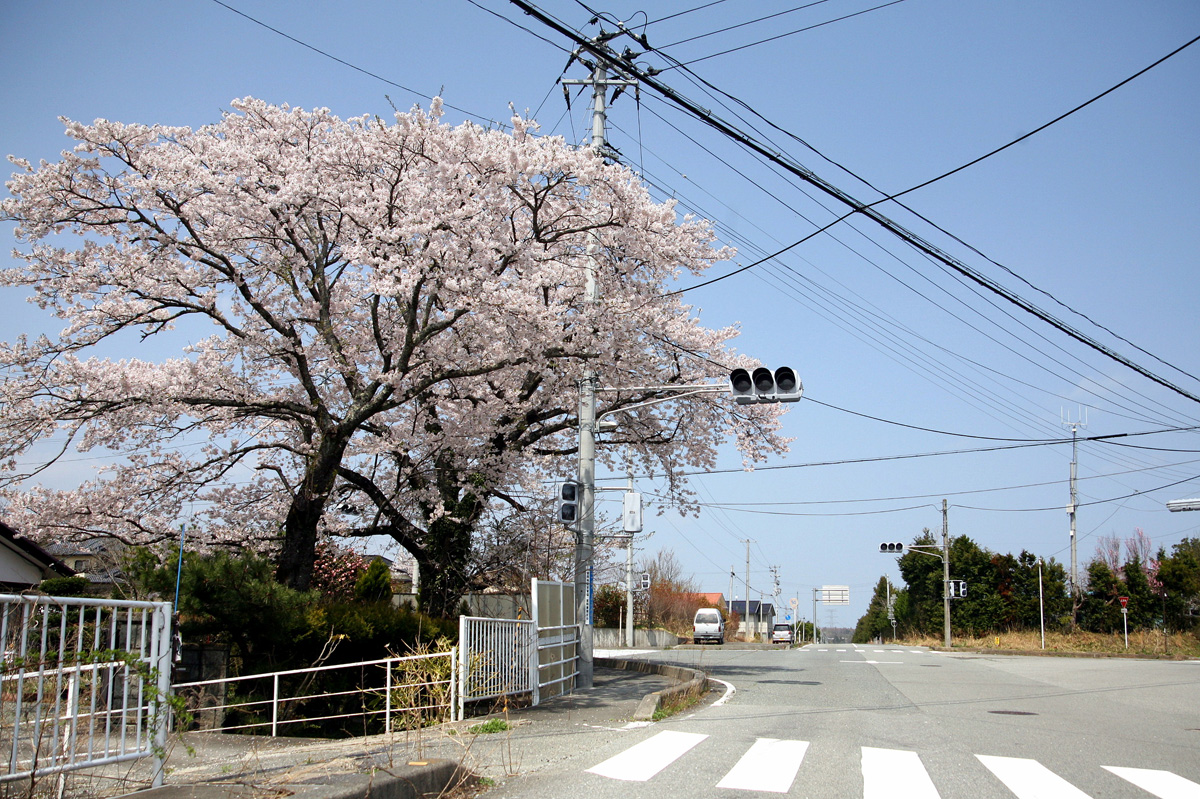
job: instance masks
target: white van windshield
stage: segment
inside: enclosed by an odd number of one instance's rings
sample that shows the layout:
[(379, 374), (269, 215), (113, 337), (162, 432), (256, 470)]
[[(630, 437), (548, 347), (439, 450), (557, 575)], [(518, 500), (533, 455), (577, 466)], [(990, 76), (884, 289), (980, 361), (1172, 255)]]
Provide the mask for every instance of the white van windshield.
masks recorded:
[(720, 614), (716, 611), (704, 611), (702, 610), (697, 612), (695, 619), (695, 623), (720, 623)]

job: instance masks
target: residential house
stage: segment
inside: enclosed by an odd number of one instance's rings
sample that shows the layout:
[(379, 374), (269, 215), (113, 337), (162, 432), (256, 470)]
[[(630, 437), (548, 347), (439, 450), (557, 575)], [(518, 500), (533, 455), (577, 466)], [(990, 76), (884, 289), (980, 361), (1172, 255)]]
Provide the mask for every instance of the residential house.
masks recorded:
[(22, 536), (13, 528), (0, 521), (0, 590), (9, 591), (21, 591), (37, 586), (42, 580), (54, 577), (63, 577), (74, 576), (75, 572), (71, 567), (33, 542)]

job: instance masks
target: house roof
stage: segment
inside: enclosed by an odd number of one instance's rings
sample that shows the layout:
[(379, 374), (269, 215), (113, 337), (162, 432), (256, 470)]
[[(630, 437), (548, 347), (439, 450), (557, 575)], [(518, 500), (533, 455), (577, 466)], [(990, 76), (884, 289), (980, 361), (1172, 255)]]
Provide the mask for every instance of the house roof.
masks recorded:
[(736, 612), (743, 618), (750, 616), (757, 617), (761, 614), (762, 617), (773, 617), (776, 612), (772, 603), (761, 602), (758, 600), (749, 600), (748, 605), (746, 600), (730, 600), (727, 605), (727, 610), (731, 612)]
[(30, 540), (20, 535), (17, 530), (0, 520), (0, 585), (13, 586), (28, 586), (35, 585), (43, 579), (53, 576), (72, 576), (76, 573), (63, 562)]

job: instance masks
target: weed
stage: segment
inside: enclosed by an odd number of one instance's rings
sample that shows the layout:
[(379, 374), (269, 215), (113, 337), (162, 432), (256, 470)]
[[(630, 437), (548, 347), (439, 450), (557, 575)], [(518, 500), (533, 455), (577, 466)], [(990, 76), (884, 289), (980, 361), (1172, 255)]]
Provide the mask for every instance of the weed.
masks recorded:
[(503, 719), (495, 718), (469, 727), (467, 731), (473, 734), (490, 734), (509, 730), (512, 727)]

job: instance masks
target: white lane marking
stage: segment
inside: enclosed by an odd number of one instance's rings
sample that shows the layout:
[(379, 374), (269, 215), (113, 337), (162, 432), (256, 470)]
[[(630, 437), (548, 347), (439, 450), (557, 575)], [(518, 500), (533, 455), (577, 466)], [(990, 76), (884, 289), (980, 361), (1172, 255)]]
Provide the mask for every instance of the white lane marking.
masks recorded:
[(980, 755), (976, 754), (977, 758), (1020, 799), (1090, 799), (1087, 795), (1047, 768), (1037, 761), (1030, 759)]
[(1136, 768), (1103, 766), (1103, 768), (1161, 799), (1200, 799), (1200, 785), (1168, 771)]
[(635, 745), (591, 768), (587, 772), (625, 781), (644, 781), (648, 780), (705, 739), (707, 735), (674, 731), (664, 731)]
[(876, 664), (902, 664), (902, 661), (887, 661), (865, 660), (841, 660), (840, 663), (853, 663)]
[(862, 771), (864, 779), (864, 799), (940, 799), (938, 793), (916, 752), (868, 747), (862, 747)]
[(708, 677), (709, 681), (719, 683), (725, 687), (725, 693), (709, 707), (717, 707), (724, 704), (730, 699), (736, 691), (736, 687), (731, 683), (712, 677)]
[(790, 789), (809, 745), (807, 741), (800, 741), (759, 738), (717, 785), (718, 788), (785, 793)]

